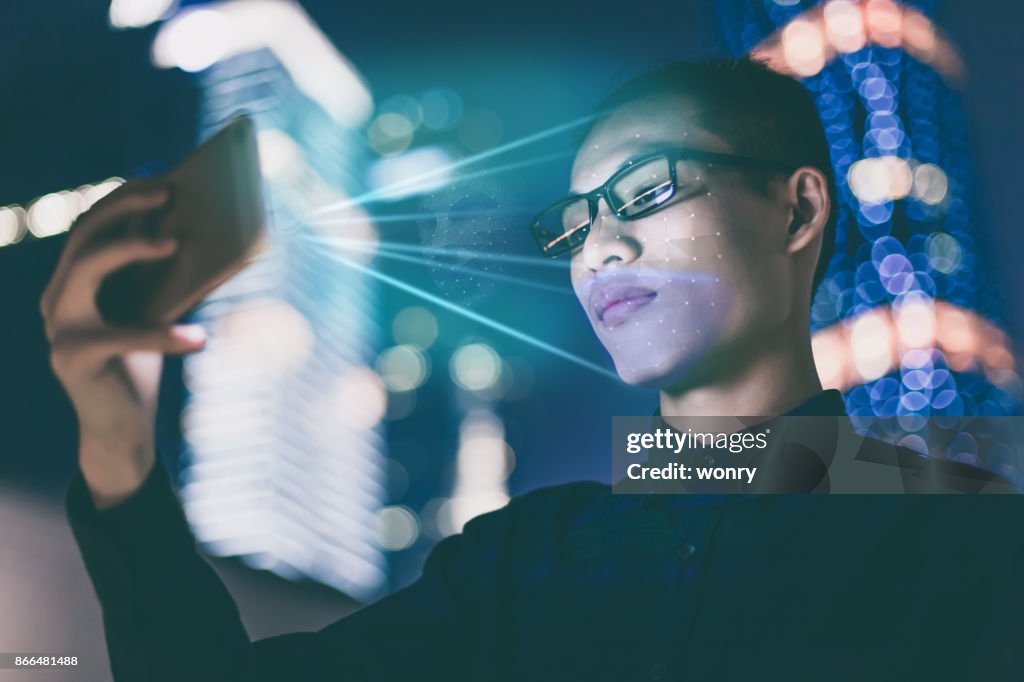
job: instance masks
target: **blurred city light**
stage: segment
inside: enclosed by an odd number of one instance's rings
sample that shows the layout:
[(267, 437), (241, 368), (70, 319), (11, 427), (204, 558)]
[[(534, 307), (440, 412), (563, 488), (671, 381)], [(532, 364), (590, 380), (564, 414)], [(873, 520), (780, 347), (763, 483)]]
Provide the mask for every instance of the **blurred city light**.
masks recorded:
[(420, 102), (415, 98), (409, 95), (400, 94), (389, 97), (381, 102), (377, 109), (377, 114), (382, 115), (388, 113), (393, 113), (398, 115), (405, 119), (413, 130), (418, 129), (424, 121), (423, 108)]
[(381, 509), (377, 514), (378, 531), (377, 542), (383, 549), (391, 551), (399, 551), (407, 548), (415, 543), (420, 533), (420, 525), (417, 516), (408, 508), (401, 506), (389, 506)]
[(451, 179), (451, 169), (454, 157), (442, 147), (418, 147), (403, 154), (379, 159), (369, 169), (369, 184), (372, 190), (381, 200), (395, 200), (430, 192), (445, 186)]
[(893, 340), (890, 333), (890, 326), (881, 313), (868, 313), (854, 320), (851, 327), (850, 342), (852, 348), (854, 365), (861, 379), (868, 381), (884, 376), (893, 366)]
[(900, 47), (902, 41), (903, 9), (894, 0), (866, 0), (864, 7), (865, 21), (870, 39), (876, 44), (883, 47), (894, 48)]
[(826, 58), (824, 37), (818, 25), (808, 21), (796, 20), (787, 25), (781, 35), (783, 54), (790, 69), (799, 76), (808, 76), (817, 73), (824, 66)]
[(933, 205), (941, 204), (945, 200), (948, 190), (948, 179), (944, 171), (935, 164), (922, 164), (914, 170), (912, 192), (915, 197), (924, 202)]
[(27, 210), (16, 204), (0, 208), (0, 247), (17, 243), (27, 236), (38, 238), (44, 238), (60, 234), (68, 230), (80, 214), (91, 207), (93, 203), (115, 189), (124, 182), (122, 178), (111, 178), (95, 185), (83, 185), (74, 190), (64, 190), (48, 194), (29, 201)]
[(370, 147), (379, 154), (383, 156), (392, 156), (403, 152), (411, 145), (414, 134), (414, 128), (409, 119), (399, 113), (387, 112), (376, 117), (368, 128), (367, 136)]
[[(887, 0), (830, 0), (789, 17), (776, 34), (767, 37), (751, 49), (751, 55), (767, 62), (773, 69), (801, 77), (815, 77), (836, 55), (853, 54), (870, 45), (893, 49), (902, 48), (921, 62), (930, 65), (955, 85), (962, 83), (965, 77), (965, 68), (961, 59), (950, 43), (938, 33), (932, 21), (916, 7)], [(800, 0), (773, 0), (783, 12), (799, 10)]]
[(211, 374), (218, 371), (213, 364), (237, 364), (257, 370), (264, 380), (272, 381), (293, 371), (309, 361), (315, 345), (314, 332), (308, 319), (295, 308), (284, 301), (267, 298), (247, 302), (236, 307), (217, 318), (213, 333), (232, 346), (230, 352), (224, 352), (222, 357), (215, 360), (205, 359), (211, 365), (207, 371)]
[(421, 96), (420, 101), (423, 123), (428, 128), (434, 130), (445, 130), (455, 127), (460, 122), (463, 112), (463, 104), (461, 98), (452, 90), (445, 88), (428, 90)]
[(114, 177), (103, 181), (94, 185), (86, 185), (78, 188), (78, 192), (82, 198), (82, 210), (88, 210), (91, 206), (124, 183), (124, 178)]
[(848, 177), (849, 187), (862, 202), (875, 204), (896, 199), (902, 199), (910, 193), (914, 176), (907, 161), (893, 156), (861, 159), (850, 166)]
[(926, 251), (930, 266), (935, 270), (944, 274), (952, 274), (960, 267), (962, 251), (958, 241), (949, 234), (938, 232), (930, 235), (926, 243)]
[(177, 5), (177, 0), (111, 0), (108, 17), (111, 27), (121, 29), (139, 28), (144, 27), (162, 19), (169, 15)]
[(317, 232), (331, 238), (316, 240), (321, 248), (329, 248), (356, 262), (367, 263), (373, 260), (379, 244), (380, 236), (369, 215), (361, 206), (351, 206), (343, 211), (336, 213), (336, 218), (328, 223), (322, 223), (310, 226)]
[(261, 174), (268, 180), (280, 182), (285, 181), (296, 171), (303, 162), (303, 154), (297, 142), (284, 131), (274, 128), (269, 128), (258, 131), (258, 144)]
[(414, 345), (399, 345), (386, 350), (378, 357), (377, 366), (381, 378), (390, 391), (397, 392), (411, 391), (421, 386), (428, 377), (430, 369), (428, 358)]
[(336, 122), (348, 126), (360, 126), (372, 112), (373, 104), (368, 90), (354, 68), (342, 56), (310, 19), (298, 3), (288, 0), (235, 0), (207, 4), (197, 8), (187, 8), (163, 24), (152, 46), (153, 63), (162, 68), (180, 68), (187, 71), (202, 71), (221, 59), (266, 48), (273, 53), (299, 90), (319, 104)]
[[(339, 225), (313, 225), (306, 220), (312, 206), (343, 201), (365, 190), (367, 151), (360, 126), (373, 107), (361, 79), (295, 3), (269, 0), (240, 0), (188, 8), (163, 24), (152, 47), (158, 64), (194, 70), (200, 90), (200, 140), (210, 136), (241, 111), (247, 111), (255, 123), (269, 224), (270, 247), (251, 265), (213, 292), (193, 314), (194, 321), (207, 328), (211, 336), (204, 351), (185, 358), (183, 374), (187, 392), (183, 414), (182, 497), (188, 517), (207, 554), (240, 556), (246, 564), (292, 578), (314, 579), (362, 600), (374, 599), (387, 587), (388, 563), (381, 542), (396, 548), (408, 540), (395, 512), (378, 516), (387, 495), (386, 445), (379, 425), (389, 406), (387, 386), (369, 365), (378, 354), (374, 281), (333, 265), (332, 254), (338, 252), (364, 263), (372, 258), (379, 237), (365, 209), (353, 205)], [(325, 235), (343, 235), (351, 249), (315, 241)], [(230, 26), (215, 37), (205, 29), (222, 19)]]
[(227, 55), (231, 41), (232, 25), (224, 14), (216, 10), (199, 8), (183, 11), (172, 20), (161, 33), (154, 45), (154, 58), (158, 65), (172, 65), (188, 72), (196, 72), (206, 69)]
[[(1018, 392), (1022, 382), (1016, 371), (1016, 364), (1007, 334), (978, 315), (944, 301), (936, 301), (917, 292), (910, 292), (898, 309), (878, 308), (816, 333), (811, 343), (822, 386), (847, 391), (853, 387), (889, 374), (903, 367), (903, 371), (921, 369), (924, 350), (940, 350), (953, 369), (960, 371), (973, 367), (979, 369), (994, 385)], [(944, 371), (933, 366), (926, 373), (938, 376)]]
[(367, 430), (377, 426), (385, 414), (387, 406), (386, 386), (378, 374), (368, 367), (360, 366), (351, 366), (339, 377), (336, 383), (333, 408), (333, 418), (342, 422), (355, 429)]
[(24, 210), (17, 206), (10, 206), (6, 207), (0, 207), (0, 246), (5, 246), (16, 243), (22, 239), (25, 233), (25, 214)]
[(855, 0), (832, 0), (824, 6), (824, 16), (827, 38), (836, 51), (842, 53), (851, 53), (863, 48), (867, 40), (861, 8)]
[[(1001, 328), (1002, 314), (978, 250), (979, 223), (972, 207), (975, 183), (966, 136), (964, 113), (957, 90), (964, 83), (965, 69), (957, 53), (929, 18), (935, 3), (899, 3), (892, 0), (836, 0), (759, 6), (740, 0), (716, 2), (728, 42), (737, 54), (747, 53), (780, 72), (801, 77), (815, 99), (824, 127), (838, 184), (836, 251), (812, 304), (813, 352), (823, 386), (842, 389), (848, 412), (855, 416), (898, 416), (900, 428), (916, 432), (904, 442), (910, 447), (934, 446), (950, 439), (940, 426), (926, 432), (927, 416), (1009, 415), (1019, 411), (1024, 389), (1007, 335)], [(1015, 467), (1003, 454), (1005, 445), (986, 443), (986, 452), (964, 452), (971, 462), (1022, 481), (1020, 456)], [(813, 25), (825, 36), (821, 60)]]
[(392, 335), (397, 343), (413, 345), (423, 350), (430, 348), (438, 336), (438, 325), (436, 317), (428, 309), (418, 306), (411, 306), (403, 309), (396, 314), (392, 322)]
[(436, 507), (436, 526), (442, 536), (450, 535), (461, 531), (466, 522), (478, 515), (500, 508), (509, 502), (509, 496), (506, 481), (514, 465), (514, 455), (505, 440), (504, 425), (488, 406), (480, 406), (469, 411), (463, 419), (459, 431), (459, 447), (456, 459), (456, 480), (452, 496)]
[(78, 213), (79, 203), (66, 192), (55, 192), (41, 197), (30, 204), (27, 211), (27, 218), (28, 230), (35, 236), (40, 238), (54, 235), (68, 230)]
[(488, 345), (481, 343), (475, 343), (462, 346), (456, 350), (452, 357), (450, 364), (451, 377), (456, 384), (467, 391), (482, 391), (492, 388), (498, 381), (501, 370), (501, 361), (496, 352)]

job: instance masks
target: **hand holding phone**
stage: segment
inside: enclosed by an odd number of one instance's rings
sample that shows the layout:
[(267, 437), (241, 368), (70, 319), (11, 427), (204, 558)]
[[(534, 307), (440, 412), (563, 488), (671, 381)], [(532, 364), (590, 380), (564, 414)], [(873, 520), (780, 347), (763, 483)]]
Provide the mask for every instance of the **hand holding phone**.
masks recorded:
[(158, 263), (139, 263), (128, 266), (108, 277), (99, 291), (97, 304), (104, 320), (122, 326), (167, 325), (181, 316), (219, 285), (251, 261), (266, 244), (266, 229), (255, 130), (252, 120), (243, 116), (236, 119), (202, 145), (163, 178), (171, 192), (171, 200), (159, 210), (114, 229), (108, 238), (170, 236), (180, 245), (173, 256)]
[(201, 326), (176, 325), (151, 328), (125, 328), (112, 326), (102, 319), (96, 306), (97, 290), (108, 274), (129, 265), (169, 260), (179, 247), (171, 237), (125, 237), (112, 242), (104, 235), (115, 226), (137, 221), (164, 206), (171, 195), (167, 187), (156, 180), (131, 181), (98, 203), (78, 220), (39, 304), (50, 349), (50, 361), (76, 412), (79, 435), (79, 464), (97, 507), (112, 506), (133, 493), (154, 465), (153, 427), (163, 354), (182, 354), (201, 349), (206, 337)]
[(242, 119), (212, 138), (166, 177), (130, 181), (100, 201), (76, 221), (40, 303), (53, 369), (75, 408), (79, 429), (79, 465), (96, 506), (111, 507), (135, 493), (154, 465), (153, 428), (163, 355), (189, 353), (203, 348), (206, 336), (201, 326), (172, 324), (179, 316), (249, 260), (264, 245), (265, 233), (252, 122)]

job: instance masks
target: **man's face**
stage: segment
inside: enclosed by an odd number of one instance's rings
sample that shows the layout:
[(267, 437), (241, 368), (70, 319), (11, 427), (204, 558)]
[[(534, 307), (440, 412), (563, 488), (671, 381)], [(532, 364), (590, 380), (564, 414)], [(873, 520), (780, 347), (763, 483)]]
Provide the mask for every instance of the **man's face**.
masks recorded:
[[(703, 369), (722, 369), (789, 317), (796, 281), (787, 247), (787, 228), (793, 217), (785, 199), (785, 177), (771, 184), (767, 192), (759, 192), (743, 179), (741, 167), (682, 161), (675, 164), (680, 187), (663, 209), (631, 222), (617, 218), (603, 199), (586, 243), (572, 253), (571, 274), (573, 287), (598, 336), (614, 360), (617, 372), (627, 383), (667, 390), (691, 379), (699, 360)], [(683, 147), (716, 152), (741, 154), (722, 138), (697, 124), (696, 105), (676, 96), (661, 96), (625, 105), (595, 127), (579, 150), (572, 172), (571, 193), (585, 193), (603, 184), (610, 176), (636, 158), (662, 150)]]

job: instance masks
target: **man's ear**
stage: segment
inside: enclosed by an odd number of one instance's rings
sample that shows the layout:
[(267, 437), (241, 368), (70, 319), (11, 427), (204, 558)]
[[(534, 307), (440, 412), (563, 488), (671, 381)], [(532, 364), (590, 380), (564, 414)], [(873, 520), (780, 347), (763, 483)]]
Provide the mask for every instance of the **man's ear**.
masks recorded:
[(793, 214), (791, 223), (788, 228), (787, 249), (790, 253), (795, 253), (807, 247), (823, 232), (831, 210), (831, 201), (828, 190), (828, 183), (824, 172), (817, 168), (805, 166), (793, 172), (787, 183), (787, 197), (791, 203)]

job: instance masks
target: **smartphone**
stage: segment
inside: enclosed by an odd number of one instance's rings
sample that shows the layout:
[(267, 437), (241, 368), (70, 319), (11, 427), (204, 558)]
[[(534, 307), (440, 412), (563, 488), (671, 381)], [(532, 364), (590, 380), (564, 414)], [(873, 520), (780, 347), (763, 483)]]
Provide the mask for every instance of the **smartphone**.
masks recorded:
[(151, 214), (121, 232), (119, 236), (133, 233), (152, 236), (158, 234), (174, 237), (178, 245), (174, 255), (158, 262), (133, 264), (111, 274), (102, 283), (97, 296), (97, 308), (108, 323), (121, 326), (150, 327), (168, 325), (185, 314), (213, 290), (252, 261), (266, 246), (268, 240), (255, 128), (251, 118), (241, 115), (201, 145), (166, 175), (172, 192), (167, 208)]

